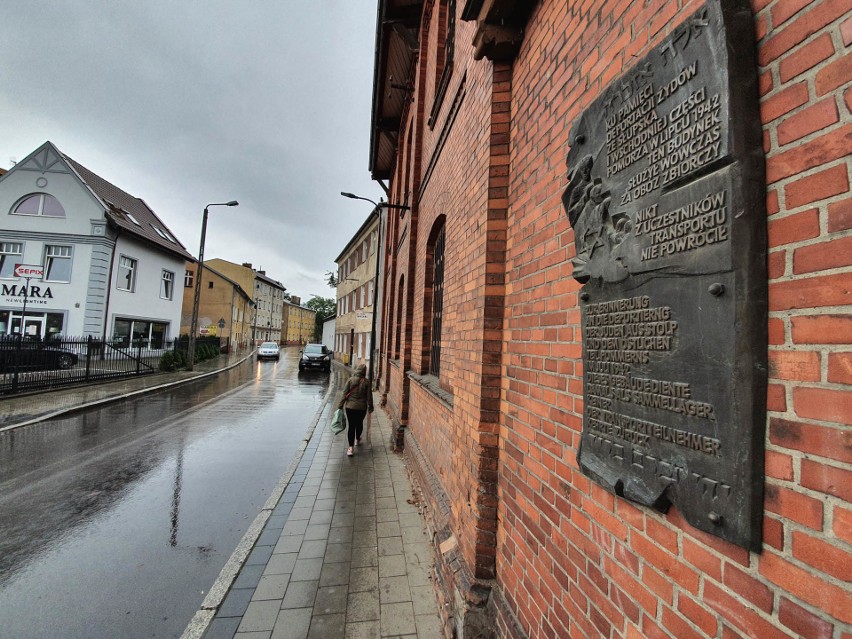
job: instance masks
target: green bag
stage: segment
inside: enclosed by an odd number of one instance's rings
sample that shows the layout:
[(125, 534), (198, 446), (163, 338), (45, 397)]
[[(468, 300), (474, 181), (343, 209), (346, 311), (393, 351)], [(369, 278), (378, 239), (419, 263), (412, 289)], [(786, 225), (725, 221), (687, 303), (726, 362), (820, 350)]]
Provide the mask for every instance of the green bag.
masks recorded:
[(335, 413), (332, 421), (330, 425), (330, 430), (334, 435), (338, 434), (343, 431), (346, 427), (345, 421), (345, 417), (343, 409), (338, 408)]

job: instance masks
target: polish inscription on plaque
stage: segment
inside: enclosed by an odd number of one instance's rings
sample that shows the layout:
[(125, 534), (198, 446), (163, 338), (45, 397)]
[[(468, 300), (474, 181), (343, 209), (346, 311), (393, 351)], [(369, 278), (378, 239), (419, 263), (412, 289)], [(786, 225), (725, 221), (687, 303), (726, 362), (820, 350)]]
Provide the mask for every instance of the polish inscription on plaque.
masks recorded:
[(578, 460), (582, 471), (618, 495), (664, 511), (673, 503), (692, 525), (748, 548), (760, 549), (761, 537), (766, 368), (765, 184), (751, 10), (746, 0), (709, 0), (600, 95), (573, 125), (568, 160), (568, 182), (562, 201), (575, 235), (574, 277), (583, 284), (581, 298), (584, 363), (584, 423)]

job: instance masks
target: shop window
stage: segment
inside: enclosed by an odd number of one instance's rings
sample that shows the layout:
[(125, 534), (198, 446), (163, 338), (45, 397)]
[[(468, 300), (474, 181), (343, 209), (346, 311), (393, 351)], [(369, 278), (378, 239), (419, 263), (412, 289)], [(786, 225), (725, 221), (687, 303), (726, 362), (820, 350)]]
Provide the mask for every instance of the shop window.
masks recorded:
[(137, 264), (137, 260), (124, 256), (120, 256), (116, 285), (118, 290), (134, 292), (135, 288)]
[(117, 318), (114, 324), (113, 339), (118, 347), (146, 348), (159, 349), (164, 347), (168, 329), (168, 324), (159, 322), (152, 322), (144, 320), (137, 320), (126, 318)]
[(160, 299), (172, 300), (173, 298), (174, 273), (163, 269), (161, 278), (160, 295)]
[(60, 218), (65, 218), (66, 214), (64, 209), (57, 199), (51, 195), (43, 193), (35, 193), (26, 196), (15, 205), (12, 210), (12, 214), (34, 216), (40, 216)]
[(72, 246), (52, 245), (45, 245), (44, 268), (44, 277), (45, 281), (58, 282), (71, 282), (72, 250)]
[(23, 244), (16, 242), (0, 242), (0, 278), (14, 278), (14, 273), (15, 265), (22, 262), (23, 250)]

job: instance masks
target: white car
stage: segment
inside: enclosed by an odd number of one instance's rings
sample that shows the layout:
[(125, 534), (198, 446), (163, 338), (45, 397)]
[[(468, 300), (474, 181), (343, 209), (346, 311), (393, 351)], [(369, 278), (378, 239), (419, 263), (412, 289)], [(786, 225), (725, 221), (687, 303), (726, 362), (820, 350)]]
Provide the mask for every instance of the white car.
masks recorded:
[(257, 360), (266, 359), (272, 359), (279, 360), (280, 356), (280, 350), (278, 344), (274, 342), (264, 342), (259, 346), (257, 353)]

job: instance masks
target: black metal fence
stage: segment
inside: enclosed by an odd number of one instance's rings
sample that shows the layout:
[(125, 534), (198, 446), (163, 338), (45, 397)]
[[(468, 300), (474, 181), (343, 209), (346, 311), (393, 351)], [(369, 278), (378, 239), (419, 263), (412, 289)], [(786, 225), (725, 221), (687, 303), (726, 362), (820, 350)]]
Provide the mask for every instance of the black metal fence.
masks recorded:
[[(51, 339), (47, 340), (25, 337), (14, 336), (0, 338), (0, 396), (72, 385), (103, 382), (159, 372), (161, 360), (165, 353), (187, 352), (188, 337), (171, 341), (143, 339), (127, 339), (102, 340), (92, 337)], [(196, 340), (196, 348), (211, 346), (217, 354), (220, 349), (219, 337), (203, 337)]]

